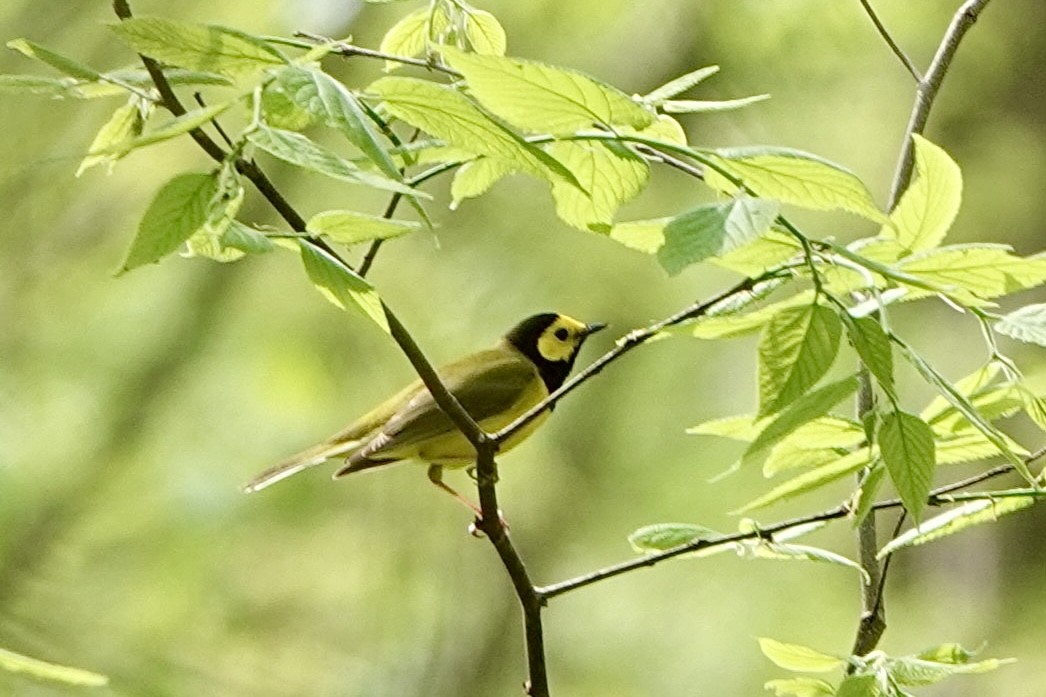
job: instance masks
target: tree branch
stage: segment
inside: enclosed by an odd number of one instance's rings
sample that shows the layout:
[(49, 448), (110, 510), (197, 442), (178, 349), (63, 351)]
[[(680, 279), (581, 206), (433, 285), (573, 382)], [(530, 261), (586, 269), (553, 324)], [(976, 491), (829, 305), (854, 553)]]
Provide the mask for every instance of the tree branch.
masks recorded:
[(920, 72), (904, 51), (895, 41), (872, 7), (869, 0), (858, 0), (878, 31), (889, 47), (898, 58), (917, 83), (921, 83), (923, 78)]

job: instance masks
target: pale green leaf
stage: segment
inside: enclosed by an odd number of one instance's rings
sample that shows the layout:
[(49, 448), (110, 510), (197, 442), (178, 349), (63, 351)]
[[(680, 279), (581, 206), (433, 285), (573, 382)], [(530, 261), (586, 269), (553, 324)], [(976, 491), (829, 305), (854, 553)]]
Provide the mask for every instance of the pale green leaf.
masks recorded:
[(853, 524), (856, 529), (872, 510), (877, 494), (886, 474), (886, 469), (880, 462), (869, 469), (862, 479), (853, 501)]
[(914, 178), (890, 216), (890, 225), (885, 225), (879, 235), (894, 240), (908, 253), (936, 247), (943, 240), (959, 209), (962, 193), (962, 177), (959, 167), (943, 149), (915, 133), (913, 137), (915, 162)]
[(568, 170), (546, 153), (525, 141), (519, 136), (490, 118), (458, 91), (423, 80), (399, 77), (384, 77), (369, 86), (369, 91), (382, 99), (388, 111), (402, 120), (470, 153), (502, 160), (519, 170), (541, 178), (553, 180), (558, 176), (574, 180)]
[(230, 107), (231, 103), (225, 103), (195, 109), (165, 122), (155, 128), (143, 132), (137, 137), (116, 142), (101, 150), (91, 150), (90, 155), (100, 156), (107, 155), (113, 155), (121, 157), (134, 150), (165, 141), (186, 133), (200, 127), (209, 122)]
[(703, 205), (673, 218), (663, 227), (664, 242), (657, 252), (658, 260), (668, 273), (675, 275), (691, 264), (713, 257), (723, 255), (741, 247), (767, 233), (778, 213), (777, 203), (769, 199), (759, 199), (742, 196), (723, 203)]
[(709, 314), (701, 317), (694, 321), (680, 326), (679, 331), (701, 339), (718, 339), (739, 337), (760, 330), (783, 311), (801, 306), (808, 307), (814, 296), (813, 291), (804, 291), (784, 300), (769, 304), (748, 312), (730, 312), (719, 314)]
[(294, 101), (283, 85), (279, 80), (272, 80), (265, 84), (261, 93), (261, 111), (262, 121), (271, 127), (294, 131), (302, 131), (316, 123), (318, 117), (313, 113)]
[(514, 126), (527, 131), (564, 135), (597, 125), (605, 127), (627, 126), (641, 131), (654, 122), (654, 114), (617, 89), (581, 73), (540, 63), (496, 56), (478, 56), (443, 47), (442, 52), (449, 65), (463, 74), (473, 95), (487, 109)]
[[(104, 153), (118, 151), (118, 144), (132, 139), (141, 133), (143, 122), (141, 112), (137, 100), (133, 99), (130, 102), (118, 108), (97, 133), (89, 148), (89, 152), (95, 152)], [(88, 154), (82, 161), (76, 173), (77, 178), (91, 167), (105, 163), (111, 167), (116, 158), (116, 154)]]
[(757, 421), (753, 415), (745, 415), (715, 419), (686, 429), (686, 433), (693, 435), (709, 435), (723, 437), (744, 442), (750, 442), (756, 438), (769, 420), (765, 419)]
[(314, 235), (326, 237), (336, 243), (348, 245), (366, 241), (396, 237), (423, 228), (418, 222), (385, 218), (347, 210), (332, 210), (316, 214), (307, 223), (307, 231)]
[(865, 438), (864, 431), (859, 423), (835, 416), (824, 416), (804, 423), (773, 447), (763, 466), (763, 472), (766, 477), (771, 477), (781, 472), (795, 469), (817, 467), (832, 462), (851, 448), (862, 443)]
[(343, 309), (352, 308), (359, 311), (388, 333), (389, 328), (382, 303), (376, 291), (370, 283), (333, 257), (327, 252), (306, 241), (300, 241), (299, 246), (304, 267), (310, 279), (320, 292), (335, 305)]
[(698, 540), (705, 540), (717, 537), (720, 533), (700, 525), (681, 523), (664, 523), (645, 526), (634, 531), (628, 538), (628, 542), (636, 552), (645, 553), (656, 553)]
[(515, 167), (509, 162), (488, 157), (481, 157), (467, 162), (457, 170), (451, 183), (452, 209), (456, 209), (462, 200), (479, 196), (487, 192), (494, 184), (515, 171)]
[(776, 697), (834, 697), (835, 689), (831, 684), (819, 679), (807, 677), (770, 680), (764, 684), (764, 689), (773, 692)]
[[(1000, 389), (992, 385), (1002, 373), (1002, 365), (995, 361), (989, 361), (978, 369), (958, 380), (954, 384), (955, 391), (960, 395), (969, 399), (984, 398), (988, 393)], [(920, 414), (921, 418), (926, 421), (939, 432), (947, 432), (962, 424), (954, 417), (958, 412), (944, 396), (937, 395)], [(981, 405), (986, 407), (1004, 397), (1009, 388), (1003, 387), (1003, 395), (996, 395)], [(949, 420), (949, 424), (940, 425), (944, 420)]]
[(248, 140), (257, 147), (280, 159), (300, 167), (329, 177), (356, 184), (362, 184), (384, 190), (425, 197), (427, 195), (397, 181), (385, 177), (375, 172), (361, 170), (355, 165), (328, 149), (312, 141), (303, 134), (264, 126), (260, 126), (249, 134)]
[(776, 665), (789, 671), (818, 673), (832, 671), (845, 665), (845, 660), (837, 656), (826, 654), (805, 646), (780, 642), (766, 637), (762, 637), (758, 639), (762, 653)]
[(580, 188), (561, 179), (552, 181), (552, 193), (556, 203), (556, 213), (562, 220), (575, 228), (600, 232), (609, 232), (613, 223), (613, 218), (621, 204), (635, 197), (645, 186), (649, 177), (649, 167), (644, 159), (623, 144), (611, 142), (580, 142), (563, 141), (552, 143), (547, 152), (570, 171), (579, 184)]
[(770, 94), (762, 94), (747, 97), (728, 100), (666, 100), (660, 105), (666, 114), (678, 114), (711, 113), (736, 110), (760, 102), (770, 99)]
[(81, 669), (44, 661), (0, 648), (0, 669), (13, 673), (22, 673), (40, 679), (78, 686), (94, 687), (106, 685), (109, 681), (106, 676)]
[(209, 26), (153, 17), (141, 17), (126, 20), (111, 26), (112, 30), (135, 51), (165, 63), (193, 70), (217, 73), (234, 78), (250, 75), (264, 69), (286, 64), (286, 60), (278, 51), (260, 39), (234, 29), (216, 26)]
[(807, 392), (829, 369), (837, 354), (841, 332), (841, 320), (833, 310), (817, 303), (805, 306), (785, 309), (777, 313), (765, 327), (759, 345), (759, 383), (760, 405), (758, 415), (763, 416), (780, 411)]
[(236, 181), (212, 199), (207, 220), (186, 242), (187, 256), (202, 256), (222, 263), (236, 261), (244, 256), (246, 252), (234, 247), (228, 247), (223, 244), (224, 237), (242, 206), (246, 190)]
[[(424, 6), (406, 15), (393, 25), (386, 33), (382, 39), (379, 48), (381, 52), (386, 54), (407, 57), (413, 57), (421, 54), (425, 51), (429, 37), (429, 26), (430, 6)], [(386, 61), (385, 70), (392, 70), (402, 66), (402, 62)]]
[(153, 199), (139, 224), (136, 236), (121, 267), (122, 273), (146, 264), (152, 263), (175, 251), (207, 222), (212, 200), (217, 195), (217, 182), (214, 174), (190, 173), (177, 176), (165, 184)]
[(919, 545), (951, 535), (976, 525), (994, 522), (1003, 516), (1031, 506), (1038, 500), (1035, 496), (1014, 496), (990, 500), (976, 500), (964, 504), (921, 522), (917, 528), (912, 528), (889, 542), (877, 553), (880, 559), (902, 548)]
[(31, 94), (49, 96), (55, 98), (85, 98), (85, 94), (80, 90), (76, 80), (65, 78), (43, 77), (32, 75), (18, 75), (6, 74), (0, 76), (0, 93)]
[(222, 247), (236, 249), (249, 254), (266, 253), (275, 249), (274, 245), (263, 232), (233, 219), (220, 239)]
[(967, 291), (980, 299), (990, 299), (1038, 286), (1046, 280), (1046, 255), (1042, 254), (1026, 257), (1015, 256), (1007, 246), (979, 244), (942, 247), (907, 257), (897, 264), (898, 269), (917, 278), (944, 287), (962, 303), (964, 297), (951, 292), (952, 288)]
[(833, 552), (812, 546), (760, 540), (752, 540), (739, 543), (747, 548), (745, 556), (755, 559), (786, 561), (810, 561), (830, 564), (855, 570), (867, 580), (868, 574), (859, 563), (844, 556)]
[(771, 229), (759, 238), (726, 254), (710, 259), (714, 265), (748, 276), (757, 276), (794, 258), (802, 252), (801, 244), (794, 236)]
[[(861, 674), (863, 675), (851, 675), (846, 677), (839, 686), (835, 693), (836, 697), (886, 697), (880, 689), (875, 675)], [(899, 697), (901, 696), (892, 694), (888, 697)]]
[(1033, 304), (1018, 309), (1004, 316), (995, 326), (996, 331), (1021, 341), (1046, 346), (1046, 304)]
[(910, 686), (921, 686), (935, 684), (945, 679), (958, 675), (979, 674), (995, 670), (1005, 664), (1013, 662), (1013, 659), (990, 659), (973, 663), (942, 663), (911, 656), (892, 658), (888, 661), (888, 671), (893, 680), (901, 685)]
[(1022, 383), (1015, 386), (1018, 395), (1021, 400), (1025, 412), (1030, 419), (1042, 430), (1046, 431), (1046, 400), (1036, 395)]
[(950, 642), (929, 648), (919, 652), (916, 657), (921, 659), (938, 663), (953, 664), (964, 664), (969, 663), (970, 659), (978, 653), (966, 649), (958, 643)]
[(692, 71), (672, 80), (642, 97), (643, 102), (655, 106), (690, 89), (718, 72), (720, 68), (716, 64)]
[[(938, 437), (936, 441), (936, 458), (937, 464), (954, 464), (1000, 456), (1000, 449), (980, 431), (973, 429), (967, 429), (946, 437)], [(1009, 437), (1003, 434), (1008, 450), (1021, 457), (1027, 457), (1028, 451)]]
[(856, 472), (871, 463), (871, 457), (867, 449), (862, 449), (840, 457), (836, 461), (808, 471), (775, 487), (767, 493), (746, 504), (736, 512), (743, 513), (768, 506), (779, 501), (785, 500), (820, 487)]
[(98, 81), (103, 79), (102, 74), (92, 68), (73, 59), (62, 55), (24, 38), (9, 40), (5, 46), (28, 57), (42, 62), (71, 77), (89, 81)]
[(851, 376), (846, 379), (831, 383), (816, 390), (803, 394), (789, 404), (772, 420), (766, 426), (752, 442), (741, 457), (741, 466), (754, 466), (762, 463), (770, 449), (802, 425), (827, 414), (831, 408), (857, 390), (859, 382), (856, 376)]
[[(886, 216), (878, 209), (866, 187), (856, 175), (841, 166), (805, 152), (785, 148), (747, 147), (718, 150), (708, 156), (712, 161), (743, 182), (746, 187), (756, 195), (815, 210), (830, 210), (839, 209), (860, 215), (876, 222), (886, 222)], [(734, 186), (719, 184), (732, 194)]]
[(864, 317), (862, 318), (852, 318), (844, 323), (851, 342), (861, 360), (882, 388), (888, 394), (894, 394), (894, 387), (892, 343), (876, 317)]
[(901, 411), (892, 411), (885, 414), (878, 432), (878, 441), (884, 463), (897, 490), (908, 511), (918, 520), (926, 504), (936, 462), (934, 436), (930, 427), (916, 415)]
[(464, 31), (465, 37), (475, 54), (482, 55), (504, 56), (507, 46), (507, 39), (505, 31), (495, 16), (491, 13), (473, 8), (467, 8), (464, 13)]
[(656, 254), (665, 242), (664, 229), (668, 223), (672, 221), (671, 217), (664, 218), (624, 222), (615, 224), (609, 232), (609, 238), (627, 247), (648, 254)]
[(672, 117), (664, 114), (658, 114), (653, 123), (641, 130), (629, 129), (623, 127), (617, 130), (622, 133), (632, 132), (644, 138), (687, 146), (687, 140), (686, 134), (680, 123)]

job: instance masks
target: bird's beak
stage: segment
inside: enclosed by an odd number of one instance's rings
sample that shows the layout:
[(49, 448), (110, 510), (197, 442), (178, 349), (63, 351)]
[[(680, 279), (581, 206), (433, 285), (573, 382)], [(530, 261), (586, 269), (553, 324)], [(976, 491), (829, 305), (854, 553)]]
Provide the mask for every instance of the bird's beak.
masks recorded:
[(582, 335), (586, 337), (601, 330), (607, 327), (607, 324), (603, 323), (593, 323), (585, 326)]

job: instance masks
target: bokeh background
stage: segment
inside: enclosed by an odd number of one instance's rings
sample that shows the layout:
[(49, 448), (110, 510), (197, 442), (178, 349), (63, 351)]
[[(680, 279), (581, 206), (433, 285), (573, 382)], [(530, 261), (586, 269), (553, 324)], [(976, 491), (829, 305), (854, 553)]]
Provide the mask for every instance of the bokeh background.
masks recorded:
[[(420, 467), (404, 466), (333, 484), (318, 470), (248, 498), (238, 487), (257, 470), (333, 431), (412, 376), (393, 343), (362, 319), (338, 311), (314, 292), (291, 255), (273, 254), (230, 265), (173, 258), (115, 279), (114, 272), (151, 195), (170, 175), (211, 166), (186, 138), (129, 157), (109, 176), (97, 169), (73, 178), (80, 157), (116, 101), (67, 102), (4, 94), (0, 100), (0, 241), (0, 646), (109, 674), (108, 688), (72, 689), (0, 672), (0, 693), (30, 697), (89, 693), (108, 696), (477, 696), (518, 694), (525, 673), (520, 621), (509, 584), (489, 545), (466, 536), (467, 515), (428, 484)], [(484, 3), (508, 28), (510, 54), (583, 69), (631, 92), (644, 92), (696, 66), (722, 65), (697, 98), (728, 98), (767, 92), (774, 98), (740, 113), (683, 118), (692, 142), (703, 145), (780, 144), (809, 150), (850, 166), (883, 204), (915, 87), (854, 0), (572, 0)], [(554, 582), (633, 555), (625, 536), (643, 524), (680, 520), (730, 530), (738, 523), (728, 512), (769, 487), (756, 471), (708, 484), (738, 453), (730, 444), (684, 435), (685, 427), (709, 419), (755, 408), (754, 340), (708, 343), (680, 337), (638, 350), (567, 399), (539, 435), (502, 459), (501, 498), (516, 541), (538, 582)], [(572, 696), (760, 695), (763, 681), (783, 674), (757, 651), (758, 635), (846, 653), (859, 611), (856, 576), (843, 568), (720, 557), (664, 564), (559, 598), (545, 614), (552, 692)], [(586, 347), (581, 363), (609, 347), (613, 338), (726, 286), (731, 275), (704, 265), (669, 280), (653, 259), (559, 223), (544, 186), (518, 177), (450, 212), (446, 180), (431, 184), (439, 230), (387, 243), (371, 276), (432, 358), (440, 362), (487, 344), (524, 315), (551, 309), (613, 325)], [(927, 130), (965, 169), (965, 201), (952, 239), (1004, 241), (1026, 254), (1042, 249), (1046, 206), (1046, 32), (1046, 6), (1038, 0), (1000, 0), (989, 7), (961, 49)], [(990, 675), (953, 680), (929, 695), (1036, 695), (1045, 692), (1044, 506), (897, 557), (888, 590), (885, 650), (900, 654), (949, 640), (1021, 661)], [(136, 1), (135, 12), (235, 26), (261, 35), (311, 31), (376, 46), (386, 28), (418, 3), (366, 5), (350, 0)], [(133, 58), (103, 27), (112, 20), (108, 2), (7, 0), (0, 5), (0, 38), (25, 36), (104, 69), (130, 64)], [(973, 320), (925, 303), (899, 309), (893, 321), (951, 377), (960, 377), (986, 358)], [(878, 1), (882, 16), (919, 65), (925, 65), (957, 2)], [(349, 206), (378, 214), (385, 198), (269, 165), (281, 188), (304, 213)], [(623, 211), (622, 220), (672, 214), (702, 198), (693, 183), (672, 172), (657, 172), (650, 191)], [(812, 233), (847, 239), (873, 230), (851, 216), (797, 216)], [(835, 504), (843, 487), (762, 512), (766, 522)], [(1035, 383), (1046, 389), (1042, 349), (1006, 344)], [(351, 85), (379, 76), (381, 65), (357, 59), (333, 69)], [(852, 555), (852, 532), (843, 522), (809, 541)], [(47, 72), (8, 50), (0, 56), (0, 72)], [(905, 382), (905, 403), (917, 412), (931, 393), (915, 377)], [(252, 198), (243, 216), (250, 222), (276, 223), (262, 202)], [(1011, 431), (1034, 449), (1042, 438), (1018, 422)]]

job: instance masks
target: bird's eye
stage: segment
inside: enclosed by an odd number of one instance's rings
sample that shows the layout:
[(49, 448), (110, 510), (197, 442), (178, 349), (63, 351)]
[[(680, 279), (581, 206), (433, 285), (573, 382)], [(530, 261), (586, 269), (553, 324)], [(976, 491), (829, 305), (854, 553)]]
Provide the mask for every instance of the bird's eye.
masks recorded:
[(560, 328), (555, 331), (554, 335), (557, 339), (561, 341), (565, 341), (568, 339), (569, 333), (566, 328)]

